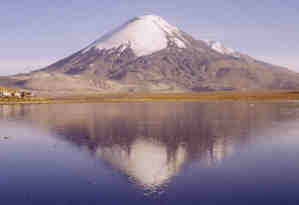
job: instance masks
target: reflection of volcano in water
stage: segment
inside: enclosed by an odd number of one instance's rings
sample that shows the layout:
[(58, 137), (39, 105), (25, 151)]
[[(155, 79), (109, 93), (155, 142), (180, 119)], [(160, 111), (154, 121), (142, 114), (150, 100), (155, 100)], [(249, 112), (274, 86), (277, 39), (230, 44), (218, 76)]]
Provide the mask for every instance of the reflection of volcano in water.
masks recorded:
[(161, 144), (157, 144), (148, 140), (144, 139), (137, 139), (132, 145), (129, 152), (118, 145), (113, 146), (108, 148), (102, 147), (98, 147), (96, 151), (96, 155), (107, 161), (113, 165), (113, 166), (118, 168), (131, 177), (138, 183), (148, 188), (153, 188), (163, 184), (178, 171), (185, 161), (186, 153), (183, 147), (179, 147), (170, 159), (168, 156), (166, 147)]
[(90, 152), (95, 156), (101, 158), (126, 174), (139, 184), (148, 187), (155, 187), (163, 184), (180, 171), (183, 165), (193, 160), (198, 160), (205, 165), (209, 165), (220, 162), (225, 158), (233, 154), (235, 150), (252, 143), (257, 140), (256, 136), (264, 135), (266, 129), (272, 126), (273, 122), (288, 120), (291, 116), (284, 116), (279, 103), (268, 104), (264, 103), (253, 105), (245, 103), (228, 103), (159, 103), (129, 104), (89, 104), (67, 105), (53, 105), (4, 107), (0, 108), (0, 115), (5, 116), (23, 118), (48, 127), (54, 131), (63, 139)]

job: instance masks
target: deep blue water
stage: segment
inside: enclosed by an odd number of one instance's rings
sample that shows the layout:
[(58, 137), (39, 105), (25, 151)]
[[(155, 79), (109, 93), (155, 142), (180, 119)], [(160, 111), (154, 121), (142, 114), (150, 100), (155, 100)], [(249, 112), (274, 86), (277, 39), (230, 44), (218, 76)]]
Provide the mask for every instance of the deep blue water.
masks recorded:
[(231, 205), (256, 204), (299, 204), (299, 104), (288, 102), (262, 103), (228, 102), (207, 102), (203, 103), (150, 103), (35, 105), (0, 106), (0, 205), (57, 205), (148, 204), (197, 204), (210, 205), (227, 204)]

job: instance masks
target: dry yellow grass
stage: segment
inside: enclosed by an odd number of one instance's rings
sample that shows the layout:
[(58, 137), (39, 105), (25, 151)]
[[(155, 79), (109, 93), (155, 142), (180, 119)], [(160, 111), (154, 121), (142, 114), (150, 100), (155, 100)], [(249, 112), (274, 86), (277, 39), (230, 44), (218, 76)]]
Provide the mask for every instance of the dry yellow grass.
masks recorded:
[(3, 104), (28, 104), (45, 103), (51, 103), (51, 101), (50, 100), (46, 98), (34, 97), (26, 97), (22, 98), (14, 97), (0, 97), (0, 105)]
[(156, 93), (126, 93), (104, 94), (80, 96), (64, 97), (50, 99), (56, 101), (63, 101), (92, 102), (128, 102), (135, 101), (139, 102), (148, 101), (191, 101), (214, 100), (299, 100), (299, 91), (254, 91), (250, 92), (230, 91), (217, 91), (213, 92), (193, 93)]
[(26, 104), (59, 103), (80, 103), (103, 102), (140, 102), (163, 101), (220, 101), (224, 100), (247, 101), (252, 101), (287, 100), (299, 100), (299, 91), (253, 91), (249, 92), (233, 91), (217, 91), (213, 92), (193, 93), (194, 92), (186, 93), (126, 93), (104, 94), (85, 95), (77, 96), (66, 97), (48, 98), (40, 98), (36, 97), (26, 98), (11, 98), (13, 97), (6, 98), (0, 97), (0, 104)]

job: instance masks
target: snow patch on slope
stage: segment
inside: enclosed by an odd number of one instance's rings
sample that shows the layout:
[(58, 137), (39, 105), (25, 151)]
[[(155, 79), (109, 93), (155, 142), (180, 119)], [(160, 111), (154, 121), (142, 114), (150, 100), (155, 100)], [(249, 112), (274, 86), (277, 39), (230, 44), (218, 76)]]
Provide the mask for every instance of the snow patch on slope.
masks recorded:
[(174, 26), (168, 24), (165, 20), (158, 16), (150, 15), (146, 15), (148, 16), (137, 17), (133, 19), (109, 33), (105, 35), (101, 38), (92, 44), (86, 49), (82, 52), (86, 52), (92, 48), (103, 49), (109, 49), (122, 47), (123, 49), (128, 48), (132, 49), (136, 56), (142, 56), (149, 55), (153, 53), (161, 50), (167, 48), (169, 42), (174, 44), (180, 48), (186, 48), (185, 40), (181, 34), (180, 30)]
[(237, 52), (233, 49), (225, 47), (223, 44), (217, 41), (215, 41), (205, 40), (205, 41), (208, 45), (209, 47), (215, 51), (224, 55), (228, 55), (238, 58), (240, 57), (239, 53)]
[(186, 48), (186, 47), (185, 43), (181, 40), (177, 38), (170, 38), (169, 40), (173, 43), (180, 48)]

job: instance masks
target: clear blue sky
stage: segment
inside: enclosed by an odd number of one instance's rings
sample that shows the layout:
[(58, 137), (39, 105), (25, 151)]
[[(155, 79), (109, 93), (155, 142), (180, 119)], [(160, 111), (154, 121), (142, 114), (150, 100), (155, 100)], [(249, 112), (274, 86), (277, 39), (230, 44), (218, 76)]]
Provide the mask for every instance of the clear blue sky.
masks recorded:
[(0, 21), (0, 46), (0, 75), (10, 74), (27, 71), (45, 66), (71, 54), (86, 46), (106, 32), (133, 17), (148, 14), (155, 14), (161, 16), (170, 23), (175, 25), (199, 39), (219, 40), (227, 46), (274, 64), (286, 66), (299, 72), (299, 1), (293, 0), (208, 0), (118, 0), (50, 0), (1, 0), (0, 9), (1, 16)]

